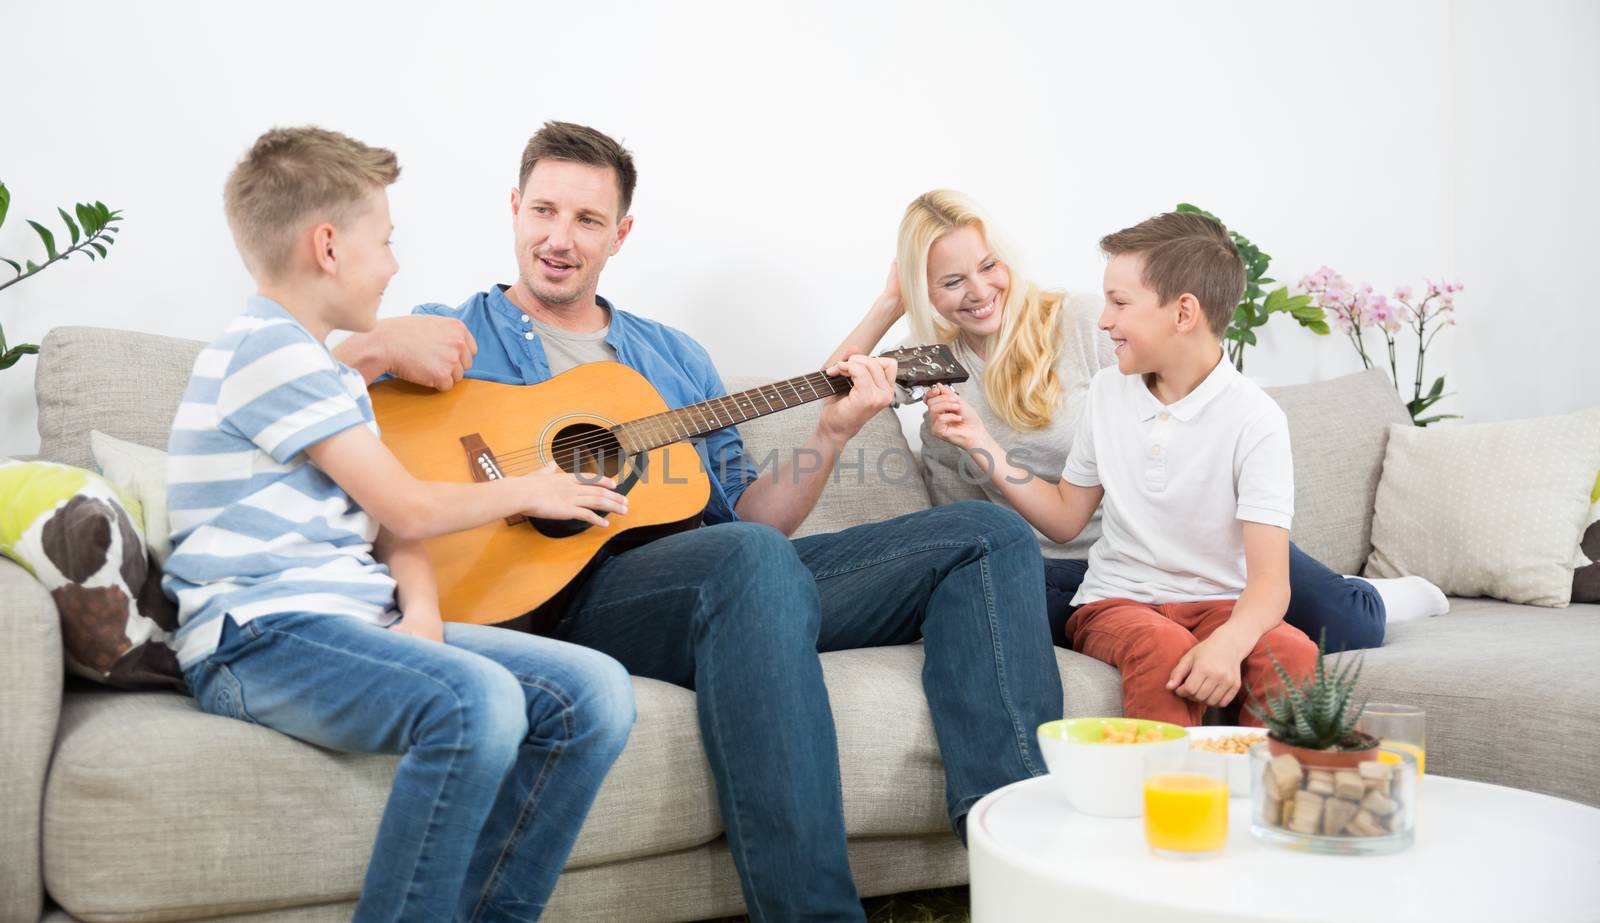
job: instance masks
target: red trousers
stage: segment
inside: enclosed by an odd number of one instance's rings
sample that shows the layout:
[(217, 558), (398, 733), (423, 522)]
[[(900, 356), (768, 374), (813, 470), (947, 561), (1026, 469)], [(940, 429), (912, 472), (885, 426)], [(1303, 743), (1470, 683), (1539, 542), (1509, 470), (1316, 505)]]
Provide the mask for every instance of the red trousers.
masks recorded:
[[(1111, 599), (1087, 603), (1076, 610), (1064, 626), (1073, 649), (1118, 668), (1122, 672), (1123, 691), (1122, 710), (1125, 717), (1160, 720), (1184, 726), (1199, 725), (1207, 705), (1181, 697), (1165, 687), (1174, 668), (1189, 649), (1208, 637), (1231, 617), (1236, 600), (1227, 600), (1149, 605), (1126, 599)], [(1268, 649), (1296, 680), (1313, 672), (1317, 647), (1301, 630), (1282, 623), (1264, 634), (1241, 665), (1241, 705), (1252, 695), (1263, 703), (1268, 690), (1281, 690), (1281, 684), (1267, 654)], [(1252, 726), (1262, 724), (1247, 708), (1241, 708), (1241, 723)]]

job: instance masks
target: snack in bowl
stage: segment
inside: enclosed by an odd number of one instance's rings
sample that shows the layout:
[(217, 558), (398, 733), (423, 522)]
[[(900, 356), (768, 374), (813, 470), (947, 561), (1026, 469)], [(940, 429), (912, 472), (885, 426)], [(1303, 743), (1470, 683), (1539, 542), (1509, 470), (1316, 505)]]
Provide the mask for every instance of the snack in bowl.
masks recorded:
[(1258, 733), (1254, 734), (1233, 734), (1223, 737), (1206, 737), (1192, 738), (1190, 749), (1229, 755), (1247, 755), (1250, 747), (1266, 739), (1265, 734)]
[(1259, 728), (1236, 726), (1207, 726), (1188, 728), (1191, 750), (1214, 755), (1226, 765), (1229, 791), (1231, 797), (1245, 797), (1251, 794), (1251, 777), (1248, 755), (1251, 746), (1266, 739), (1265, 733)]
[(1143, 813), (1142, 780), (1151, 767), (1179, 766), (1188, 747), (1187, 732), (1178, 725), (1142, 719), (1099, 717), (1067, 719), (1043, 723), (1038, 729), (1040, 748), (1051, 775), (1076, 811), (1101, 817), (1138, 817)]

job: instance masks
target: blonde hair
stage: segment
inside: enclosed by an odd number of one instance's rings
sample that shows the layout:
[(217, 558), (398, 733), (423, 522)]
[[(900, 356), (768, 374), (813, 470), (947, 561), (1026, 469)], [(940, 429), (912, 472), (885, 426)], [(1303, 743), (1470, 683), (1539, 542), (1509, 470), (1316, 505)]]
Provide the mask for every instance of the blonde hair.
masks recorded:
[(900, 226), (897, 251), (901, 289), (912, 334), (921, 340), (954, 341), (960, 330), (940, 316), (929, 298), (927, 268), (929, 251), (937, 240), (958, 229), (974, 225), (984, 237), (993, 256), (1006, 266), (1011, 281), (1002, 306), (1000, 327), (988, 345), (982, 384), (987, 399), (1001, 419), (1017, 430), (1037, 430), (1050, 424), (1064, 388), (1055, 366), (1061, 347), (1060, 315), (1064, 300), (1060, 292), (1043, 292), (1025, 279), (1008, 246), (992, 231), (990, 223), (978, 204), (964, 194), (950, 190), (934, 190), (916, 198), (907, 208)]
[(249, 271), (259, 278), (276, 276), (286, 268), (293, 250), (295, 234), (312, 216), (338, 223), (349, 219), (371, 193), (396, 181), (401, 170), (393, 151), (366, 145), (340, 133), (313, 127), (274, 128), (260, 136), (226, 179), (224, 198), (226, 216), (237, 247)]

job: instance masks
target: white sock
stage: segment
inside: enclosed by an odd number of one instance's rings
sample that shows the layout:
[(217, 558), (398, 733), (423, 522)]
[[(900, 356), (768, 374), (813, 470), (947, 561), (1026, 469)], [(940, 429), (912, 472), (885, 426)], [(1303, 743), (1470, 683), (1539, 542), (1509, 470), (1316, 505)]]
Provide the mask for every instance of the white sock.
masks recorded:
[(1388, 624), (1395, 624), (1447, 613), (1450, 607), (1447, 597), (1438, 587), (1420, 576), (1409, 576), (1398, 578), (1368, 578), (1351, 575), (1346, 578), (1363, 580), (1375, 588), (1385, 605)]

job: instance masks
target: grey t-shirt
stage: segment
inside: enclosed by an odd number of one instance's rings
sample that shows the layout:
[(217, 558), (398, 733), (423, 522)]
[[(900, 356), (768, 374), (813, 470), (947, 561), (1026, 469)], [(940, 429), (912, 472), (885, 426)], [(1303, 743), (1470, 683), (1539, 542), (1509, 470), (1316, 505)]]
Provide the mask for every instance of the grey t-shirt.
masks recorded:
[[(1052, 483), (1057, 483), (1072, 444), (1092, 377), (1102, 368), (1116, 363), (1111, 341), (1096, 325), (1104, 300), (1097, 294), (1066, 295), (1061, 313), (1062, 341), (1056, 369), (1064, 390), (1050, 423), (1035, 431), (1016, 430), (998, 416), (984, 395), (981, 377), (986, 363), (958, 339), (951, 344), (957, 358), (972, 376), (953, 388), (1017, 465)], [(1012, 508), (996, 486), (956, 446), (934, 437), (925, 413), (921, 429), (921, 464), (933, 503), (942, 504), (971, 499), (985, 499)], [(1045, 557), (1087, 559), (1089, 548), (1101, 535), (1100, 514), (1098, 510), (1081, 534), (1069, 543), (1054, 543), (1035, 530)]]
[(617, 357), (616, 350), (604, 340), (609, 332), (609, 324), (596, 331), (585, 333), (573, 332), (530, 318), (529, 323), (531, 328), (540, 338), (552, 376), (560, 374), (576, 366), (593, 362), (616, 361)]

